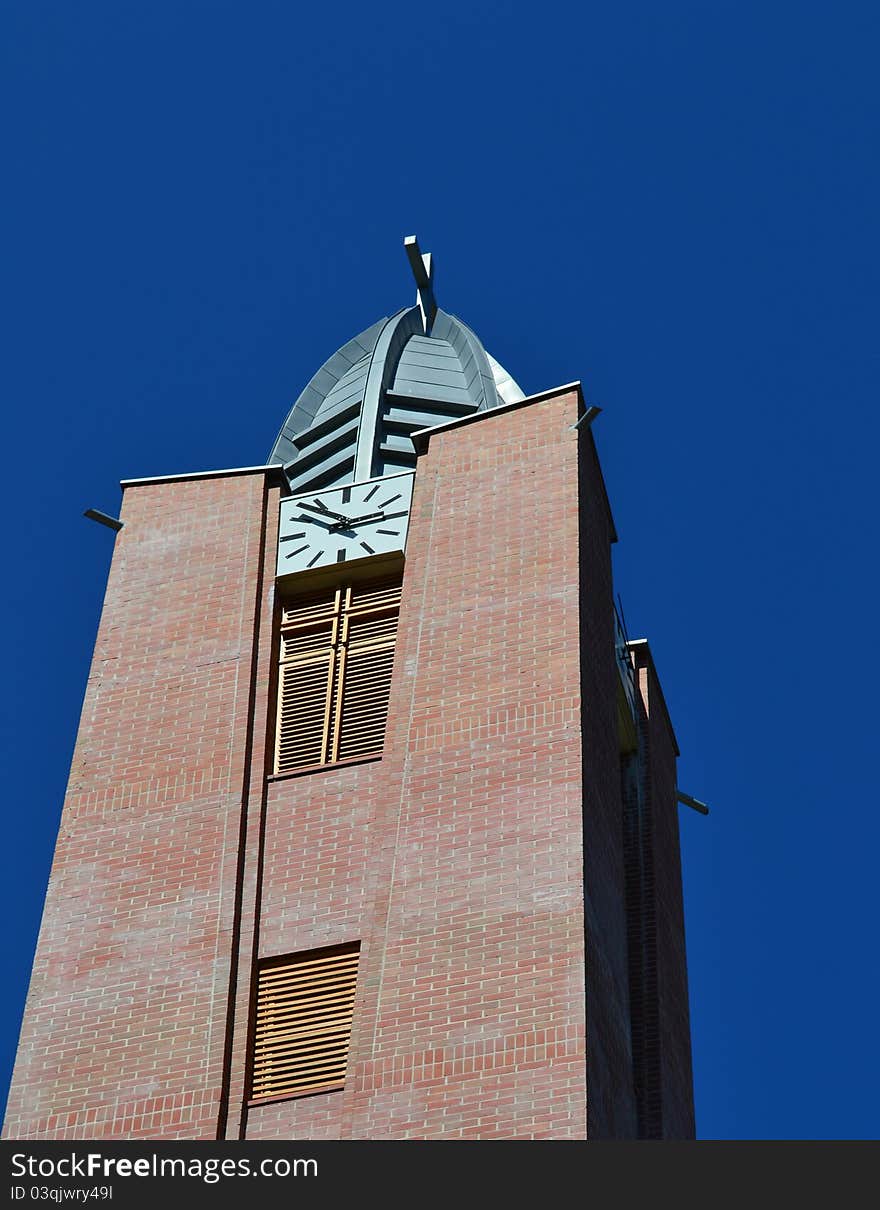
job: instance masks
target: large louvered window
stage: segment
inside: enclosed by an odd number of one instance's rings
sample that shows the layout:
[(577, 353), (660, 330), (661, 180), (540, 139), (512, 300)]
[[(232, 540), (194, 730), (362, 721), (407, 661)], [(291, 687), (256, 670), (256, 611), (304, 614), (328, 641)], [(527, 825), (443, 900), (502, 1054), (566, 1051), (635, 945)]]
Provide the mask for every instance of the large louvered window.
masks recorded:
[(258, 975), (255, 1034), (251, 1096), (254, 1100), (327, 1091), (343, 1086), (347, 1065), (359, 955), (359, 942), (271, 960), (260, 965)]
[(380, 753), (383, 746), (401, 591), (401, 576), (379, 581), (340, 585), (285, 602), (282, 609), (275, 761), (274, 772), (279, 773)]

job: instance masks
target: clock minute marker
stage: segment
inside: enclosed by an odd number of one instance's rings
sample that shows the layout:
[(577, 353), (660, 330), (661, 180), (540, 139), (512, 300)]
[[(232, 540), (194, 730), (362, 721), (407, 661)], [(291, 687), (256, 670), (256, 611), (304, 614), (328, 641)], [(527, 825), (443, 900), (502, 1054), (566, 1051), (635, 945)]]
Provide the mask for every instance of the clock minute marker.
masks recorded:
[(323, 554), (325, 552), (319, 550), (315, 556), (308, 562), (307, 566), (311, 568)]
[(293, 557), (299, 554), (308, 549), (310, 544), (308, 542), (302, 546), (288, 553), (285, 557), (288, 558)]
[(303, 532), (299, 532), (292, 534), (281, 536), (280, 541), (287, 541), (305, 537), (307, 533)]
[(361, 540), (360, 545), (364, 549), (370, 554), (375, 553), (374, 549), (365, 542)]
[(401, 493), (398, 493), (385, 501), (378, 504), (378, 508), (384, 508), (391, 503), (402, 498)]
[(380, 484), (375, 484), (370, 490), (364, 497), (364, 503), (370, 499), (379, 489)]
[(396, 531), (387, 529), (377, 529), (376, 533), (380, 534), (392, 536), (399, 536), (400, 531)]
[(372, 523), (376, 521), (381, 521), (386, 523), (399, 518), (409, 518), (409, 510), (403, 509), (397, 512), (376, 514), (375, 519)]

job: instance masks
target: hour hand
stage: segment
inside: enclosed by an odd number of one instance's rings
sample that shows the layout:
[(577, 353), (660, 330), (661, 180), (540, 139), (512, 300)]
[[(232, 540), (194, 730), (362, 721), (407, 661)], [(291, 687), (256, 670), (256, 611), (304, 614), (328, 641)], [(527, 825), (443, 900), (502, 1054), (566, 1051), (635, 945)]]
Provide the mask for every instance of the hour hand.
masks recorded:
[(371, 521), (384, 519), (384, 513), (379, 512), (372, 513), (352, 518), (341, 518), (340, 521), (330, 527), (331, 532), (335, 530), (346, 528)]
[(349, 519), (342, 514), (333, 511), (321, 504), (312, 504), (305, 502), (298, 502), (297, 507), (318, 513), (320, 515), (336, 518), (339, 521), (348, 523)]

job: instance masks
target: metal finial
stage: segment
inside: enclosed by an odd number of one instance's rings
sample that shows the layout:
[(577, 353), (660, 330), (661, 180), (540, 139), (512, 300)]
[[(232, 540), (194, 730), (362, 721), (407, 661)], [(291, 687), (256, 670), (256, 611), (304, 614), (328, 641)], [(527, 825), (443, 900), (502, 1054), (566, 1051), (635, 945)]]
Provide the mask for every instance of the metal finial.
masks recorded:
[(433, 290), (433, 259), (430, 253), (421, 254), (416, 235), (404, 237), (404, 245), (417, 287), (417, 304), (421, 311), (425, 335), (429, 334), (437, 311), (437, 306)]

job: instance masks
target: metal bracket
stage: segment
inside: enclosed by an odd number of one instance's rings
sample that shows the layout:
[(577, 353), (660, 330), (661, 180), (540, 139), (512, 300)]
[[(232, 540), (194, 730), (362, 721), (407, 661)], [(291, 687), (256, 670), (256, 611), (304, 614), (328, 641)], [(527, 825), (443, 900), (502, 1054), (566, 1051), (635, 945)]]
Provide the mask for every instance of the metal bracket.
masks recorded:
[(115, 531), (120, 531), (124, 523), (120, 520), (98, 510), (93, 508), (89, 508), (84, 512), (83, 516), (99, 523)]
[(689, 807), (703, 815), (709, 815), (709, 807), (704, 803), (686, 794), (678, 789), (676, 789), (676, 801)]
[(603, 409), (596, 405), (588, 405), (583, 415), (570, 428), (578, 430), (583, 427), (588, 428), (601, 412)]

